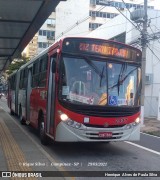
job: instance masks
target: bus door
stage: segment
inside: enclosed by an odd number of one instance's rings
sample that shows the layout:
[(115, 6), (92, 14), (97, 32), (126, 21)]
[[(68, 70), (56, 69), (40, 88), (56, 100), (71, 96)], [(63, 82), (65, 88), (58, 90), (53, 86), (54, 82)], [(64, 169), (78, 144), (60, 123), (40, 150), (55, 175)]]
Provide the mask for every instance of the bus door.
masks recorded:
[(54, 118), (55, 112), (55, 72), (53, 72), (53, 67), (56, 66), (56, 56), (52, 56), (51, 59), (50, 69), (49, 73), (48, 86), (48, 95), (47, 99), (48, 97), (47, 104), (47, 117), (46, 130), (47, 134), (49, 134), (53, 136), (54, 132), (53, 133), (54, 129), (54, 120), (55, 116)]
[(31, 85), (32, 79), (32, 69), (33, 65), (32, 65), (28, 67), (28, 76), (27, 89), (27, 93), (26, 91), (27, 95), (26, 100), (27, 98), (26, 105), (26, 123), (29, 124), (30, 122), (30, 96), (32, 89)]

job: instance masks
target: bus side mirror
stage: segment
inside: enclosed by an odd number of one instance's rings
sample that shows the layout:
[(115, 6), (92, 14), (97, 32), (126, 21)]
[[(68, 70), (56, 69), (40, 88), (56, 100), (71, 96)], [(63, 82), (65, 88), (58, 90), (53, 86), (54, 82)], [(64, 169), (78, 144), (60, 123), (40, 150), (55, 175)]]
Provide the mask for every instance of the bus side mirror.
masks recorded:
[(56, 71), (56, 63), (54, 59), (52, 62), (52, 73), (55, 73)]

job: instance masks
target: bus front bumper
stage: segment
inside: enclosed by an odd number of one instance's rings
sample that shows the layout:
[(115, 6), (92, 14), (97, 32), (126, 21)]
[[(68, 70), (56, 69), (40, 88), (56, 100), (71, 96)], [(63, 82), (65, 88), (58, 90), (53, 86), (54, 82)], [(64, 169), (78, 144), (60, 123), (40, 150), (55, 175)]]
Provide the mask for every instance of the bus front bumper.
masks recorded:
[[(113, 128), (99, 128), (87, 127), (83, 125), (81, 128), (75, 128), (66, 124), (67, 123), (61, 122), (57, 125), (55, 141), (60, 142), (99, 142), (118, 141), (136, 141), (140, 140), (140, 124), (138, 124), (135, 126), (130, 126), (124, 125), (123, 127)], [(112, 135), (109, 137), (103, 137), (99, 134), (103, 134), (108, 133)]]

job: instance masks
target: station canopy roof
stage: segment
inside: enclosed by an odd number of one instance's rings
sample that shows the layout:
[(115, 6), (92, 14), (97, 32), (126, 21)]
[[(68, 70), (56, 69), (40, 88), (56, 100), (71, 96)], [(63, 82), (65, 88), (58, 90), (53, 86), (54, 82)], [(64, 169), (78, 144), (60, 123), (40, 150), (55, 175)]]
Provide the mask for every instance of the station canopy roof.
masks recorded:
[(39, 29), (48, 17), (55, 9), (55, 8), (60, 1), (58, 0), (0, 0), (0, 72), (4, 71), (8, 66), (14, 58), (19, 57), (21, 53)]

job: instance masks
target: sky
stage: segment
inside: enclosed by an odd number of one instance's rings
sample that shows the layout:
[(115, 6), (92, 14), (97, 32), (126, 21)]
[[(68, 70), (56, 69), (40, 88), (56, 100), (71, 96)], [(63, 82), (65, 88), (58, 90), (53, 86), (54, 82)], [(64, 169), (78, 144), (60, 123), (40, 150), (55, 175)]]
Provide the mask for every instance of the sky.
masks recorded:
[(155, 0), (154, 4), (155, 8), (155, 9), (159, 9), (160, 11), (160, 0)]
[[(160, 11), (160, 0), (148, 0), (148, 4), (156, 6), (155, 7), (155, 9), (159, 9)], [(144, 2), (144, 0), (141, 1)]]

